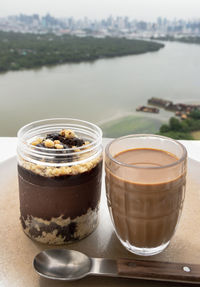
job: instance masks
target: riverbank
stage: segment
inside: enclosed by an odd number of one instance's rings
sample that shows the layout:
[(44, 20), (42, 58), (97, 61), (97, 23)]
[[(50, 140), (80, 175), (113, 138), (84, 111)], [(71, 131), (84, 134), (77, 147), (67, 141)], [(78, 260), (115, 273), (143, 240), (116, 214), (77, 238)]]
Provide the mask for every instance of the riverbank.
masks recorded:
[(10, 32), (4, 32), (0, 31), (0, 72), (4, 72), (12, 70), (32, 69), (33, 68), (45, 66), (58, 65), (64, 63), (77, 63), (85, 61), (93, 61), (97, 59), (104, 58), (120, 57), (127, 55), (136, 55), (150, 52), (154, 52), (164, 47), (164, 44), (149, 41), (139, 40), (131, 40), (123, 38), (110, 38), (112, 37), (100, 38), (86, 37), (82, 38), (69, 35), (58, 36), (54, 34), (47, 34), (43, 35), (39, 34), (26, 34)]
[(162, 36), (158, 37), (151, 37), (151, 40), (168, 41), (170, 41), (175, 42), (173, 41), (180, 42), (190, 44), (195, 44), (200, 45), (200, 37), (196, 36), (190, 36), (180, 37), (178, 38), (173, 36), (167, 35), (163, 37)]
[(160, 127), (163, 123), (163, 121), (154, 118), (148, 117), (144, 117), (132, 115), (129, 115), (122, 117), (112, 120), (108, 121), (108, 122), (101, 125), (103, 132), (104, 137), (118, 137), (123, 136), (128, 134), (143, 133), (151, 133), (153, 134), (158, 132)]
[[(157, 98), (152, 98), (148, 100), (148, 104), (156, 106), (162, 108), (159, 110), (154, 108), (150, 106), (141, 106), (135, 110), (141, 114), (137, 115), (133, 113), (126, 113), (123, 115), (119, 115), (101, 123), (99, 123), (103, 131), (105, 137), (116, 137), (123, 136), (129, 134), (136, 133), (160, 133), (164, 135), (178, 139), (200, 139), (199, 123), (194, 123), (193, 120), (200, 122), (200, 105), (198, 104), (173, 103), (173, 102), (165, 99)], [(152, 113), (144, 114), (141, 113), (147, 110)], [(175, 123), (171, 128), (171, 122), (172, 124), (174, 119)], [(168, 114), (164, 112), (169, 111)]]

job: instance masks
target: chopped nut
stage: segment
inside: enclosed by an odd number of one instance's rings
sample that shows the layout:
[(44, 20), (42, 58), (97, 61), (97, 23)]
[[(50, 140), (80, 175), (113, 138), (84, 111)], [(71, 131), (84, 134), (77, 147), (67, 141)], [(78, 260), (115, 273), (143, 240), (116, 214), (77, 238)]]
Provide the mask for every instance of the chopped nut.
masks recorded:
[(54, 144), (60, 144), (60, 140), (54, 140)]
[(64, 129), (62, 130), (61, 130), (59, 134), (62, 136), (65, 136), (65, 131), (67, 130)]
[(31, 144), (35, 146), (38, 144), (38, 141), (33, 141)]
[(55, 148), (58, 149), (63, 149), (63, 145), (59, 144), (55, 144)]
[(44, 145), (45, 143), (45, 147), (49, 148), (54, 147), (54, 142), (51, 140), (47, 139), (46, 141), (45, 139)]
[(43, 139), (41, 138), (39, 138), (37, 139), (31, 143), (31, 144), (35, 146), (41, 143), (42, 143)]
[(60, 134), (61, 136), (65, 136), (65, 138), (72, 138), (76, 137), (75, 133), (71, 130), (67, 130), (63, 129), (64, 130), (61, 130)]
[(65, 130), (65, 137), (68, 138), (74, 138), (75, 137), (75, 133), (71, 130)]

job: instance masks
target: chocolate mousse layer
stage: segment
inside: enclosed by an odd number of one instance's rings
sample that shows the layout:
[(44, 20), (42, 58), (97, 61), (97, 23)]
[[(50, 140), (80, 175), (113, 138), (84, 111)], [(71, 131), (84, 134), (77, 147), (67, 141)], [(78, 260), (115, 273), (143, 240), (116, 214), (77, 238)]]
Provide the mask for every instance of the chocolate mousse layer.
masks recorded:
[(29, 215), (47, 220), (51, 220), (52, 217), (58, 217), (62, 215), (64, 219), (69, 217), (73, 219), (86, 213), (88, 209), (95, 209), (100, 199), (101, 183), (101, 178), (102, 160), (92, 170), (76, 175), (64, 175), (52, 177), (46, 177), (36, 174), (31, 171), (26, 169), (18, 164), (18, 170), (20, 189), (20, 206), (21, 216), (26, 220)]

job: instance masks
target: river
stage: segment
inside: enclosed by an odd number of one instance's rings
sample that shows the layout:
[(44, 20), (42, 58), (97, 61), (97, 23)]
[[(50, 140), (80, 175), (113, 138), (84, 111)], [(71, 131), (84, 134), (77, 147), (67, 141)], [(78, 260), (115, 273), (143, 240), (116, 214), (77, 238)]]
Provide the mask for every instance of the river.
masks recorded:
[[(102, 123), (114, 118), (121, 117), (128, 114), (136, 115), (135, 108), (139, 105), (145, 105), (149, 97), (159, 97), (177, 102), (192, 103), (200, 103), (200, 45), (188, 44), (172, 42), (166, 42), (164, 48), (156, 52), (130, 56), (111, 58), (113, 59), (102, 59), (89, 63), (67, 64), (56, 66), (50, 68), (44, 67), (39, 69), (9, 72), (0, 75), (0, 98), (1, 102), (0, 109), (0, 136), (15, 136), (18, 129), (23, 125), (34, 120), (53, 117), (71, 117), (83, 119), (91, 121), (95, 123)], [(162, 111), (160, 115), (152, 115), (162, 121), (167, 121), (170, 113)], [(137, 116), (152, 118), (145, 114), (137, 113)]]

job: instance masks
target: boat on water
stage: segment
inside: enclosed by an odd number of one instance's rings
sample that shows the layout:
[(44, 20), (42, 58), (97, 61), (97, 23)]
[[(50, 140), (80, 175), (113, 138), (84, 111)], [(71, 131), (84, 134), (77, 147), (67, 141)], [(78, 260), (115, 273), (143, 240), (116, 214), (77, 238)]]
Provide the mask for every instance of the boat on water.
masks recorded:
[(140, 112), (155, 113), (159, 113), (159, 109), (154, 107), (145, 106), (141, 106), (137, 108), (136, 107), (136, 111)]

